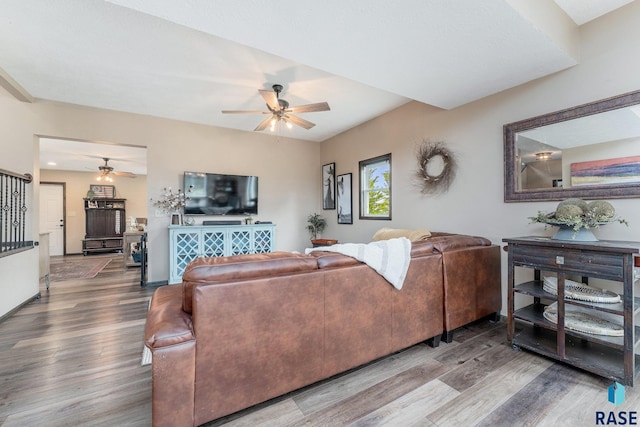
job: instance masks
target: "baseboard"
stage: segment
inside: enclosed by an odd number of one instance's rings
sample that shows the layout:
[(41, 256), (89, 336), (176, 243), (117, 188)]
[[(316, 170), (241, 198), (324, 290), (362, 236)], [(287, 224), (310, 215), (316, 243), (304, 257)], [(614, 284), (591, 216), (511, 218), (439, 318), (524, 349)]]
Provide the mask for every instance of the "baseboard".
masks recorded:
[(36, 300), (41, 298), (41, 294), (39, 291), (38, 293), (17, 306), (2, 316), (0, 318), (0, 323), (10, 317), (25, 306), (26, 305)]

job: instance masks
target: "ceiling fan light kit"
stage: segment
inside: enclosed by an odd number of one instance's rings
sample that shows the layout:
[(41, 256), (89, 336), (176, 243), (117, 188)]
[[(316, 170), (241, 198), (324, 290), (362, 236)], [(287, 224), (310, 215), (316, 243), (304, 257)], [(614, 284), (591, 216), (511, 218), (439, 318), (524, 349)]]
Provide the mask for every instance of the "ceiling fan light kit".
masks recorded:
[(268, 111), (252, 110), (223, 110), (222, 114), (271, 114), (257, 125), (254, 131), (261, 131), (267, 128), (274, 132), (278, 129), (281, 121), (289, 129), (296, 125), (308, 130), (316, 125), (311, 122), (294, 115), (295, 114), (310, 112), (329, 111), (330, 108), (327, 102), (308, 104), (290, 108), (289, 102), (279, 97), (284, 87), (279, 84), (273, 84), (272, 91), (266, 90), (257, 90), (265, 101)]
[(108, 164), (109, 158), (103, 157), (105, 164), (98, 167), (99, 173), (96, 178), (96, 181), (101, 182), (113, 182), (113, 176), (122, 176), (132, 178), (136, 177), (135, 173), (127, 172), (114, 171), (114, 168)]
[(102, 173), (96, 177), (96, 181), (101, 182), (103, 181), (108, 182), (113, 182), (113, 178), (107, 174)]
[(113, 182), (113, 177), (112, 179), (111, 174), (113, 171), (113, 167), (109, 166), (108, 163), (109, 158), (104, 158), (102, 159), (106, 162), (105, 163), (104, 165), (98, 167), (99, 171), (100, 171), (96, 179), (99, 182), (105, 181), (106, 182)]

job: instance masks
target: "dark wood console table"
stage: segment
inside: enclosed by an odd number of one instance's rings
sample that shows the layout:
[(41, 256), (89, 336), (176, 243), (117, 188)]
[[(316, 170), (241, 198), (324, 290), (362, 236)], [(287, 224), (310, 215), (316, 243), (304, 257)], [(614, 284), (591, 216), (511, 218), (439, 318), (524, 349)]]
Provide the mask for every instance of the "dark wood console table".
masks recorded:
[[(503, 238), (508, 245), (508, 304), (507, 335), (514, 348), (523, 348), (555, 359), (632, 387), (640, 366), (640, 356), (635, 354), (640, 338), (640, 327), (634, 324), (634, 317), (640, 310), (640, 298), (634, 297), (634, 267), (639, 260), (640, 242), (612, 241), (583, 242), (563, 241), (540, 237)], [(579, 306), (590, 310), (617, 315), (623, 319), (624, 336), (620, 337), (582, 333), (564, 328), (565, 306)], [(601, 304), (563, 298), (567, 276), (579, 276), (585, 284), (590, 277), (620, 282), (620, 288), (615, 291), (621, 295), (622, 302), (615, 304)], [(557, 280), (558, 296), (544, 291), (540, 271), (555, 273)], [(558, 311), (558, 325), (544, 318), (543, 311), (549, 301), (557, 301)], [(528, 268), (534, 271), (534, 280), (515, 284), (515, 268)], [(516, 295), (524, 295), (533, 303), (515, 310)]]

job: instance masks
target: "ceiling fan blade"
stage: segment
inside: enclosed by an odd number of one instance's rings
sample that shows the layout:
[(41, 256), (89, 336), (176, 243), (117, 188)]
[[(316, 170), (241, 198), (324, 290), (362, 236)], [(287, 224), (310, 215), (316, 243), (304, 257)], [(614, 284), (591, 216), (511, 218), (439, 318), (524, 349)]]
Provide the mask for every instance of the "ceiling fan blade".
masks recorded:
[(315, 124), (311, 122), (296, 116), (286, 114), (284, 117), (287, 121), (293, 124), (304, 128), (308, 130), (315, 126)]
[(276, 95), (273, 91), (263, 90), (259, 90), (259, 92), (266, 102), (269, 107), (270, 108), (277, 111), (280, 110), (280, 106)]
[(269, 116), (260, 123), (254, 130), (255, 131), (261, 131), (265, 129), (269, 126), (272, 119), (272, 116)]
[(287, 109), (286, 111), (297, 114), (299, 113), (312, 112), (329, 111), (330, 108), (327, 102), (320, 102), (322, 103), (317, 103), (298, 106)]
[(222, 110), (222, 114), (271, 114), (271, 112), (270, 111), (252, 110)]
[(110, 172), (117, 176), (119, 176), (131, 178), (136, 178), (137, 176), (137, 175), (131, 172), (119, 171)]

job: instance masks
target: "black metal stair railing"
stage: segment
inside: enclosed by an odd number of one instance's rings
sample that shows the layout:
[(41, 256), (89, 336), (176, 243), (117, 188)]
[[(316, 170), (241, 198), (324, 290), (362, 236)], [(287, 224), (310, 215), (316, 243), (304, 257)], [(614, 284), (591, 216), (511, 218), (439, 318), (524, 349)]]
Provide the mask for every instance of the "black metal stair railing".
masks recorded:
[(28, 209), (27, 204), (27, 184), (32, 183), (33, 177), (29, 174), (18, 174), (6, 170), (0, 169), (0, 257), (30, 249), (34, 246), (33, 240), (26, 240), (26, 214)]

